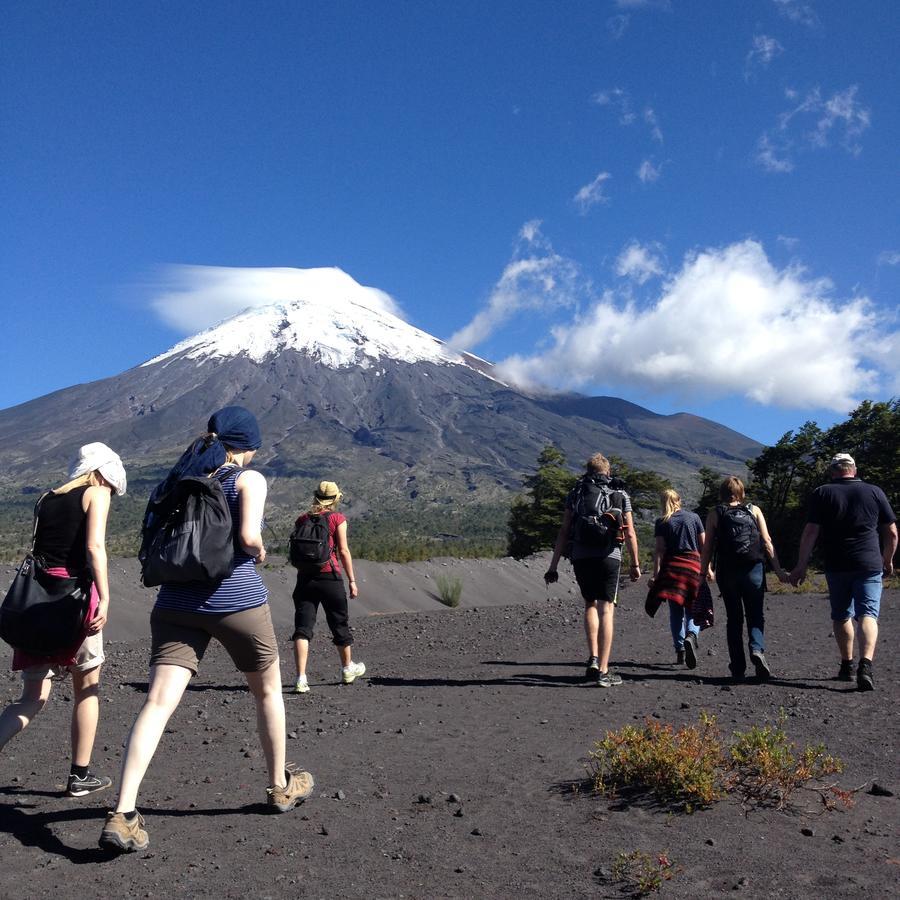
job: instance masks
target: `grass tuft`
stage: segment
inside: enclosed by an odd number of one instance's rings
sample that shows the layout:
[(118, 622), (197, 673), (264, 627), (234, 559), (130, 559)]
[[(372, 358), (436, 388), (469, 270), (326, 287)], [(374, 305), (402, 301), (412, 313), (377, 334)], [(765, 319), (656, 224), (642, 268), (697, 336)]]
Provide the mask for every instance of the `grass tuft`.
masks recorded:
[(463, 586), (461, 578), (444, 574), (440, 574), (436, 576), (435, 581), (438, 591), (440, 601), (446, 606), (453, 608), (458, 607), (461, 597)]

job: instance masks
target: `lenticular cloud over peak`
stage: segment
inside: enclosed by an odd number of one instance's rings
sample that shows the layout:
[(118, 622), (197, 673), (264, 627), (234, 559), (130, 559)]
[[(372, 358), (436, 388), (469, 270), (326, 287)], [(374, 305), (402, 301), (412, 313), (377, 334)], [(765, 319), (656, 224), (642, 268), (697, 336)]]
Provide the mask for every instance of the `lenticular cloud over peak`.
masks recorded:
[(337, 267), (302, 269), (284, 267), (274, 268), (246, 268), (188, 265), (172, 265), (164, 268), (158, 282), (151, 286), (151, 307), (167, 325), (185, 334), (193, 334), (249, 309), (299, 300), (329, 306), (351, 303), (373, 311), (403, 318), (400, 308), (388, 294), (378, 289), (361, 285)]

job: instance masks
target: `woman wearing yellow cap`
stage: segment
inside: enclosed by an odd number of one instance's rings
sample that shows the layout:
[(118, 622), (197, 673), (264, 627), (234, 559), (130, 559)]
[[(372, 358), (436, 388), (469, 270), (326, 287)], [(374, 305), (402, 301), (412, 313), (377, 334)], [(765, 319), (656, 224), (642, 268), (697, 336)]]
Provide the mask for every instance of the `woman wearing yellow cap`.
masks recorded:
[(305, 693), (309, 691), (306, 669), (310, 642), (312, 638), (319, 605), (323, 607), (342, 664), (342, 683), (351, 684), (367, 670), (362, 662), (353, 662), (351, 648), (353, 638), (349, 627), (348, 600), (342, 572), (349, 578), (349, 598), (356, 598), (358, 594), (348, 542), (348, 526), (345, 516), (335, 510), (342, 496), (335, 482), (322, 481), (315, 490), (311, 508), (297, 519), (295, 533), (314, 533), (310, 526), (321, 522), (327, 530), (327, 562), (311, 567), (300, 567), (293, 595), (295, 610), (295, 628), (293, 636), (297, 674), (296, 693)]

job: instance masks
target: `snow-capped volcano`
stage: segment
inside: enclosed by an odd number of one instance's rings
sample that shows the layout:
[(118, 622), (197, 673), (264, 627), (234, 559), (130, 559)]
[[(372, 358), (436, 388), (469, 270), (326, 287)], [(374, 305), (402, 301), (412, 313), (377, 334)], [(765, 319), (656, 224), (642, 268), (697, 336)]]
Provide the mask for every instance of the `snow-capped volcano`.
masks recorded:
[[(270, 288), (276, 296), (290, 292), (294, 297), (259, 306), (268, 298), (256, 295), (254, 306), (179, 343), (169, 350), (143, 364), (148, 366), (176, 356), (189, 359), (224, 358), (244, 355), (258, 363), (286, 350), (295, 350), (331, 368), (354, 366), (367, 368), (374, 362), (385, 358), (406, 363), (424, 362), (464, 365), (477, 360), (468, 354), (455, 352), (438, 339), (411, 325), (395, 314), (397, 308), (388, 296), (375, 289), (362, 286), (340, 269), (259, 270), (266, 273), (266, 283), (254, 285), (256, 290)], [(477, 367), (483, 374), (487, 364), (479, 360)]]

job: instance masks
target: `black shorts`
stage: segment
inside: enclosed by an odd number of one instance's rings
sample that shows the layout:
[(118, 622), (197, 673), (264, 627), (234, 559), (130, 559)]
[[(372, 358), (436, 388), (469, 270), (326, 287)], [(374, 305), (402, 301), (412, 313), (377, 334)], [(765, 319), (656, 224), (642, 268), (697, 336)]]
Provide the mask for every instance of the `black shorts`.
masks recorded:
[(573, 567), (576, 580), (586, 604), (590, 604), (596, 601), (604, 601), (612, 603), (616, 601), (618, 591), (621, 560), (609, 557), (589, 558), (573, 561)]
[(340, 647), (353, 645), (353, 638), (349, 627), (348, 600), (343, 578), (331, 573), (322, 573), (314, 575), (299, 574), (293, 596), (295, 611), (295, 627), (292, 640), (300, 638), (312, 641), (318, 609), (320, 605), (324, 608), (327, 623), (332, 635), (334, 644)]

